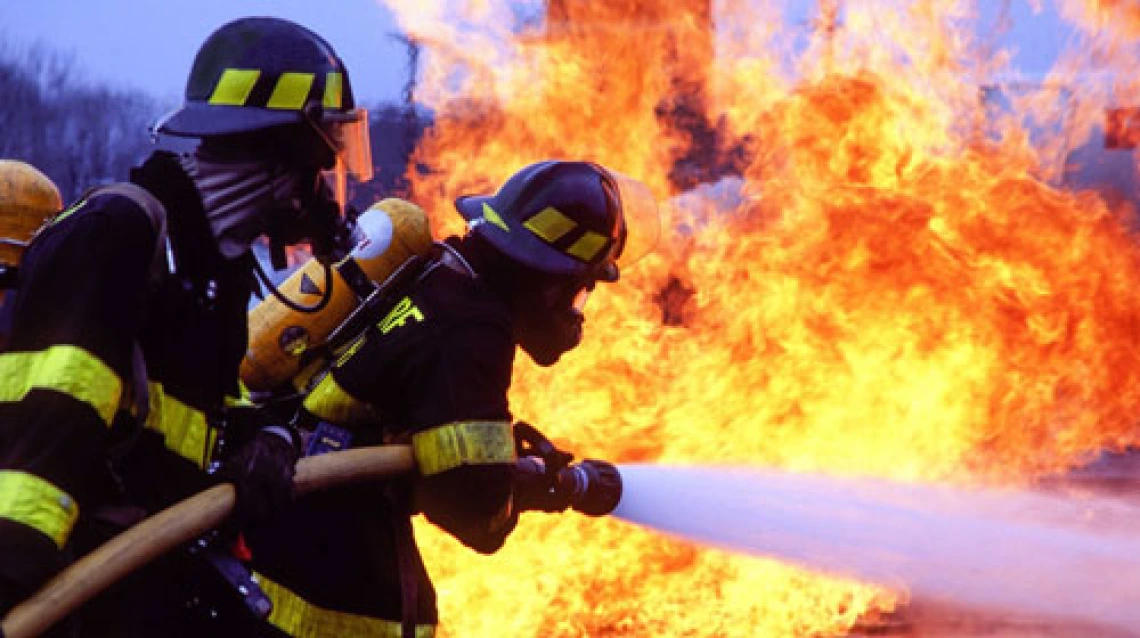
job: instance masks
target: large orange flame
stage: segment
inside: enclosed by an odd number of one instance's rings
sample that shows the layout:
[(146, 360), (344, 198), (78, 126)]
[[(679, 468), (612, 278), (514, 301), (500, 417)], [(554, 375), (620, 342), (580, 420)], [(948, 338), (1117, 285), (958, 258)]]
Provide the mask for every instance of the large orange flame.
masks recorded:
[[(645, 180), (662, 200), (665, 234), (656, 252), (590, 300), (586, 343), (550, 370), (519, 361), (512, 397), (514, 411), (580, 454), (622, 462), (741, 463), (904, 479), (1018, 483), (1080, 463), (1093, 451), (1136, 443), (1140, 402), (1140, 254), (1122, 209), (1113, 209), (1093, 192), (1069, 193), (1046, 185), (1050, 164), (1019, 121), (985, 112), (978, 91), (1009, 59), (982, 40), (972, 3), (944, 1), (825, 1), (799, 26), (772, 1), (708, 0), (557, 0), (520, 6), (500, 0), (465, 3), (426, 0), (393, 7), (407, 30), (428, 48), (420, 97), (436, 109), (437, 121), (416, 154), (432, 171), (415, 177), (414, 196), (433, 213), (438, 234), (459, 230), (450, 200), (458, 194), (491, 191), (517, 167), (547, 157), (591, 159)], [(891, 609), (900, 594), (662, 539), (612, 520), (527, 514), (503, 552), (480, 558), (425, 524), (417, 532), (438, 587), (446, 636), (790, 636), (842, 634), (862, 615)], [(1069, 0), (1066, 16), (1094, 20), (1081, 3)], [(1089, 132), (1095, 111), (1065, 129)], [(1117, 37), (1137, 36), (1122, 18)], [(730, 173), (738, 176), (679, 193)]]

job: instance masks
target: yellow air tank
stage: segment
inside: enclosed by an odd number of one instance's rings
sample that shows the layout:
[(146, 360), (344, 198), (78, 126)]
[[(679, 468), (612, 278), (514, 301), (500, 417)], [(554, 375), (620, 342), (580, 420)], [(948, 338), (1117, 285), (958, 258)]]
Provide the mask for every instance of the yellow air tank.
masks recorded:
[[(334, 280), (332, 298), (320, 312), (306, 313), (294, 311), (272, 296), (267, 296), (251, 311), (249, 346), (240, 371), (242, 381), (249, 390), (260, 393), (275, 390), (293, 381), (309, 362), (306, 353), (323, 344), (328, 337), (362, 301), (348, 284), (342, 272), (350, 272), (356, 265), (372, 282), (381, 283), (412, 256), (428, 254), (432, 241), (427, 215), (419, 206), (401, 199), (389, 198), (376, 203), (359, 217), (357, 222), (362, 238), (346, 259), (332, 268)], [(279, 290), (285, 296), (301, 305), (313, 305), (325, 291), (324, 269), (315, 259), (311, 259), (280, 285)]]
[(59, 190), (49, 178), (32, 166), (22, 161), (0, 159), (0, 264), (17, 265), (26, 244), (43, 224), (62, 209), (62, 200)]

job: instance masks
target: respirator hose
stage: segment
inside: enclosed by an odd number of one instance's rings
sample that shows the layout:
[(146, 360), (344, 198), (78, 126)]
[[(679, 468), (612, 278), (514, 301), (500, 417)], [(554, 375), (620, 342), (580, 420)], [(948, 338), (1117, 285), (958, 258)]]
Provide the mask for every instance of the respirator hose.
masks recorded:
[(325, 284), (325, 289), (320, 299), (314, 305), (306, 305), (300, 304), (288, 298), (282, 294), (266, 273), (259, 261), (255, 259), (254, 264), (255, 273), (260, 283), (269, 290), (274, 297), (289, 309), (301, 313), (314, 313), (319, 312), (325, 308), (331, 299), (334, 280), (331, 263), (322, 262)]

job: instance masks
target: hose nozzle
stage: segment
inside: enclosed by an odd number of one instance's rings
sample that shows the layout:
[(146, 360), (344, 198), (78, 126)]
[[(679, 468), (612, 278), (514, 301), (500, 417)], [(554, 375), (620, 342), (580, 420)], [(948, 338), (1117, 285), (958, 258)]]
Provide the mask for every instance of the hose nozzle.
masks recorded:
[(601, 516), (609, 514), (617, 507), (622, 495), (622, 483), (620, 474), (615, 466), (605, 461), (590, 459), (585, 459), (581, 463), (570, 465), (559, 472), (558, 481), (560, 488), (565, 490), (569, 496), (571, 508), (581, 513), (592, 516)]
[(574, 455), (557, 449), (542, 433), (527, 423), (520, 422), (513, 425), (519, 457), (515, 465), (517, 494), (524, 509), (558, 512), (571, 508), (586, 515), (601, 516), (609, 514), (617, 507), (622, 495), (622, 480), (616, 467), (609, 462), (588, 458), (578, 463), (571, 463)]

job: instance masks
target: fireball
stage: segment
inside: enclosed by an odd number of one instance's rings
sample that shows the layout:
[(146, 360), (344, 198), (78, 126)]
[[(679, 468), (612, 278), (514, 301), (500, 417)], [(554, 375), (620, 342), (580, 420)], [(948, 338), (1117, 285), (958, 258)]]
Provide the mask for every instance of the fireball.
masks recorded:
[[(511, 397), (515, 416), (543, 428), (563, 447), (618, 463), (740, 464), (914, 481), (1020, 485), (1079, 464), (1096, 452), (1138, 443), (1134, 415), (1140, 411), (1140, 257), (1130, 210), (1098, 195), (1055, 188), (1055, 155), (1091, 132), (1104, 105), (1077, 109), (1045, 143), (1032, 143), (1029, 127), (1056, 120), (1050, 97), (1016, 103), (1022, 118), (992, 112), (979, 89), (1003, 73), (1012, 54), (991, 47), (977, 4), (961, 1), (824, 1), (802, 16), (760, 0), (553, 0), (527, 3), (423, 1), (391, 8), (427, 53), (418, 95), (438, 113), (415, 158), (431, 170), (414, 177), (412, 197), (432, 213), (437, 235), (458, 231), (450, 200), (459, 194), (490, 191), (518, 167), (545, 158), (589, 159), (637, 177), (651, 186), (662, 204), (663, 236), (655, 251), (590, 299), (584, 344), (552, 369), (539, 369), (520, 356)], [(841, 636), (861, 618), (892, 610), (907, 594), (665, 539), (614, 520), (526, 514), (505, 549), (491, 557), (475, 556), (429, 525), (417, 524), (419, 542), (438, 588), (445, 636)], [(1127, 71), (1125, 50), (1140, 36), (1140, 15), (1130, 3), (1067, 0), (1061, 9), (1087, 36), (1049, 80), (1060, 87), (1084, 66)], [(1104, 95), (1136, 98), (1132, 87), (1117, 82)]]

